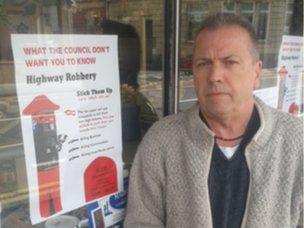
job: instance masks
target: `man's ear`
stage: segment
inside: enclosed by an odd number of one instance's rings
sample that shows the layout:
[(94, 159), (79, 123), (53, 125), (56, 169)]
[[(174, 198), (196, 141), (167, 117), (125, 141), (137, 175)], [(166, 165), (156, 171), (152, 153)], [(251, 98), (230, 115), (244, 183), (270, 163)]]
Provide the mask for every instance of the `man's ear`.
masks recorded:
[(263, 61), (259, 60), (255, 62), (254, 71), (255, 71), (254, 74), (255, 74), (254, 77), (254, 85), (253, 83), (254, 89), (255, 89), (259, 88), (260, 84), (260, 79), (262, 71), (262, 62)]

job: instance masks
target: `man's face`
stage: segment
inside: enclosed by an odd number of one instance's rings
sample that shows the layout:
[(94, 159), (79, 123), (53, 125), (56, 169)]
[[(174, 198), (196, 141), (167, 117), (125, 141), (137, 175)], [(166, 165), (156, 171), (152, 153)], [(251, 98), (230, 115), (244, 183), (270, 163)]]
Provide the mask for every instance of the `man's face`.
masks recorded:
[(251, 109), (253, 104), (253, 90), (258, 87), (262, 63), (254, 59), (252, 53), (252, 48), (249, 36), (245, 30), (238, 26), (224, 26), (214, 30), (203, 30), (198, 36), (196, 40), (193, 61), (193, 70), (195, 87), (202, 112), (206, 114), (216, 115), (235, 114), (245, 112), (247, 108)]

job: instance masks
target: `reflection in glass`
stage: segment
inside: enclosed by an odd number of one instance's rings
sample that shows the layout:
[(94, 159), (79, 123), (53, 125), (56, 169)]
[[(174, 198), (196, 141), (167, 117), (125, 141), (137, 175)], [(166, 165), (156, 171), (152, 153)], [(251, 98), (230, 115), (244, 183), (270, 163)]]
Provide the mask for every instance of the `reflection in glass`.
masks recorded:
[(259, 3), (258, 6), (258, 23), (256, 31), (257, 32), (257, 36), (259, 40), (265, 40), (266, 38), (267, 32), (267, 28), (269, 12), (268, 9), (269, 3)]
[[(138, 143), (148, 129), (157, 119), (163, 115), (162, 87), (163, 77), (163, 68), (162, 64), (163, 52), (163, 30), (164, 26), (163, 15), (163, 0), (144, 0), (140, 1), (130, 0), (117, 0), (113, 1), (103, 0), (51, 0), (45, 1), (25, 0), (0, 1), (0, 116), (0, 207), (2, 208), (0, 224), (2, 228), (13, 227), (32, 227), (29, 216), (28, 191), (27, 183), (18, 105), (16, 94), (14, 75), (14, 64), (12, 54), (10, 36), (13, 33), (53, 34), (114, 34), (118, 35), (121, 93), (123, 136), (123, 158), (125, 163), (131, 163), (133, 159)], [(67, 214), (84, 222), (87, 216), (85, 208), (81, 208)], [(34, 227), (45, 227), (44, 222)]]
[[(179, 110), (184, 110), (197, 101), (194, 89), (192, 73), (191, 69), (192, 65), (193, 35), (196, 31), (189, 32), (189, 29), (196, 30), (204, 18), (203, 11), (207, 11), (209, 15), (218, 12), (232, 13), (244, 16), (252, 23), (256, 30), (259, 41), (260, 58), (263, 62), (263, 68), (260, 88), (269, 88), (277, 85), (277, 71), (278, 55), (283, 35), (291, 34), (303, 36), (303, 9), (303, 5), (302, 1), (295, 0), (273, 1), (270, 2), (265, 0), (259, 1), (250, 1), (246, 0), (234, 1), (223, 0), (219, 1), (204, 1), (204, 5), (200, 0), (181, 0), (181, 22), (182, 24), (180, 33), (179, 68)], [(183, 26), (183, 21), (193, 21), (192, 15), (201, 15), (196, 17), (195, 26)], [(187, 33), (187, 38), (184, 37)]]
[(252, 23), (253, 23), (254, 9), (254, 4), (252, 3), (240, 3), (240, 7), (241, 15), (245, 17)]

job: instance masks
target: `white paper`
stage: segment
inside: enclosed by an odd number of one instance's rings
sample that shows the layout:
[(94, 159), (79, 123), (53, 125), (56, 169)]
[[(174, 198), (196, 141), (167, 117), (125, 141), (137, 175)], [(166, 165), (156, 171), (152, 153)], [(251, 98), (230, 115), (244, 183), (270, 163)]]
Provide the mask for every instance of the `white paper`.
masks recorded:
[(283, 36), (279, 54), (278, 63), (277, 73), (279, 80), (279, 103), (278, 108), (284, 111), (295, 115), (299, 115), (301, 105), (303, 104), (302, 96), (303, 96), (302, 92), (303, 64), (303, 37), (293, 36)]
[(254, 91), (254, 95), (255, 95), (261, 99), (268, 105), (274, 108), (277, 108), (278, 100), (278, 87), (266, 87), (268, 88), (259, 89)]
[(12, 44), (15, 66), (15, 75), (18, 99), (19, 103), (30, 199), (30, 214), (33, 225), (56, 215), (64, 213), (122, 190), (122, 155), (120, 100), (117, 40), (117, 35), (32, 35), (12, 34)]

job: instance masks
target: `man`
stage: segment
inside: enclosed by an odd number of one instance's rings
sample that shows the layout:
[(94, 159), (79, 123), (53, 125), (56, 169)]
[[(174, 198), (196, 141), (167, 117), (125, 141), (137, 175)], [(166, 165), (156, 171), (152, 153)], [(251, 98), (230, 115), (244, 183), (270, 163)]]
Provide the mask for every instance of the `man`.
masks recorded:
[(258, 87), (262, 65), (258, 55), (257, 40), (251, 25), (242, 19), (232, 15), (217, 14), (206, 19), (196, 38), (193, 59), (193, 72), (198, 104), (186, 112), (167, 117), (156, 123), (149, 131), (139, 147), (131, 170), (128, 205), (125, 227), (192, 227), (237, 228), (241, 227), (252, 228), (274, 228), (281, 227), (287, 228), (300, 226), (303, 207), (302, 188), (302, 151), (303, 147), (302, 136), (302, 123), (299, 119), (266, 106), (262, 101), (253, 96), (253, 90)]

